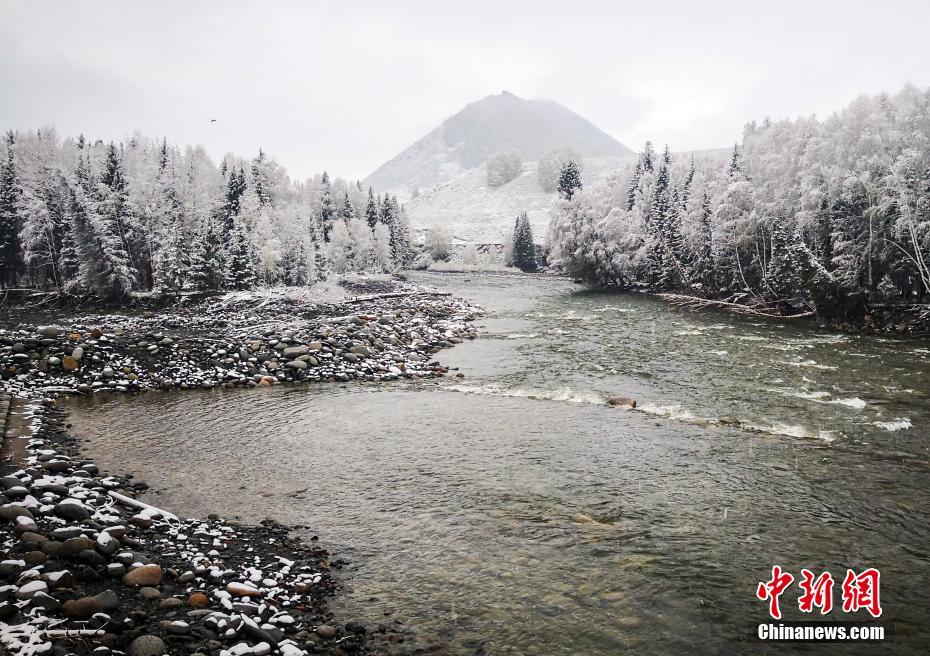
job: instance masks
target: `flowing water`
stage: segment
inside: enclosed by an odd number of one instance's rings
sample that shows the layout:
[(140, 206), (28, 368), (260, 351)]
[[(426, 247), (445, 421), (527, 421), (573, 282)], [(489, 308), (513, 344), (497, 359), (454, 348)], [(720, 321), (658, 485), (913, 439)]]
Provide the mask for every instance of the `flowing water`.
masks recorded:
[[(130, 469), (153, 486), (151, 502), (188, 515), (217, 513), (301, 525), (353, 564), (341, 576), (346, 590), (333, 606), (339, 615), (373, 624), (402, 619), (422, 644), (445, 642), (452, 653), (522, 654), (927, 653), (930, 545), (929, 343), (831, 333), (807, 324), (754, 321), (716, 313), (691, 314), (674, 311), (656, 299), (587, 291), (558, 278), (420, 275), (416, 279), (472, 300), (488, 309), (479, 338), (439, 355), (465, 378), (376, 386), (324, 385), (94, 399), (74, 406), (74, 431), (88, 440), (87, 453), (112, 470)], [(800, 579), (800, 568), (831, 572), (836, 580), (834, 619), (869, 619), (837, 612), (845, 569), (880, 568), (883, 624), (895, 633), (890, 642), (857, 646), (760, 644), (753, 636), (758, 623), (767, 621), (767, 606), (753, 594), (777, 563)], [(640, 405), (635, 412), (605, 405), (608, 396), (634, 397)], [(786, 617), (798, 620), (796, 586), (781, 598)]]

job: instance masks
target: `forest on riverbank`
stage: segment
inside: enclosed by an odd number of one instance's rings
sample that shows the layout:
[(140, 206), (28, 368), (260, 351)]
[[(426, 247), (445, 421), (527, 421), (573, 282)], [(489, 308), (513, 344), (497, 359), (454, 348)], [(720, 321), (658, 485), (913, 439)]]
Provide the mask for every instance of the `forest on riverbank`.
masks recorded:
[(658, 292), (676, 291), (707, 299), (723, 300), (786, 313), (815, 311), (826, 316), (859, 316), (870, 303), (917, 304), (925, 301), (930, 288), (930, 90), (908, 86), (898, 94), (863, 97), (823, 121), (813, 117), (747, 124), (742, 143), (735, 146), (727, 164), (699, 168), (692, 157), (656, 153), (648, 142), (636, 162), (602, 187), (581, 190), (560, 201), (549, 229), (553, 260), (573, 276), (587, 282), (627, 290)]
[(282, 167), (262, 151), (249, 160), (228, 155), (216, 166), (201, 147), (179, 147), (137, 134), (121, 143), (60, 138), (52, 127), (31, 131), (6, 134), (0, 147), (0, 282), (5, 287), (27, 287), (77, 294), (90, 293), (102, 299), (120, 299), (136, 291), (241, 290), (268, 285), (310, 285), (334, 273), (361, 271), (389, 272), (406, 265), (411, 257), (409, 229), (405, 211), (394, 196), (365, 193), (359, 183), (331, 178), (326, 172), (302, 182), (290, 179)]

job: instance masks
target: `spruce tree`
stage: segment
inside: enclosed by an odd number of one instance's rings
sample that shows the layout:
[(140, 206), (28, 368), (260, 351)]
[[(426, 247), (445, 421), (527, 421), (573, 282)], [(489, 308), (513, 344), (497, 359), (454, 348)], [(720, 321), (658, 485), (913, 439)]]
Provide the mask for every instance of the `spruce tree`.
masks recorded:
[(642, 157), (640, 157), (635, 165), (627, 193), (627, 211), (632, 211), (635, 204), (640, 181), (642, 173)]
[(237, 216), (234, 221), (232, 236), (228, 252), (228, 263), (226, 281), (229, 288), (237, 290), (247, 290), (255, 287), (257, 280), (257, 274), (256, 267), (257, 257), (247, 230), (241, 217)]
[(567, 200), (571, 200), (574, 194), (583, 188), (579, 169), (576, 163), (570, 160), (563, 164), (559, 175), (558, 190), (559, 195)]
[(379, 221), (380, 216), (379, 213), (378, 203), (376, 200), (371, 187), (369, 187), (368, 197), (365, 215), (370, 229), (374, 230)]
[(130, 224), (132, 219), (128, 198), (127, 186), (122, 168), (121, 159), (115, 146), (112, 142), (108, 147), (105, 166), (98, 188), (96, 202), (96, 211), (99, 215), (98, 233), (103, 250), (102, 259), (97, 265), (103, 269), (102, 275), (106, 282), (106, 289), (98, 288), (99, 295), (109, 298), (121, 298), (137, 287), (138, 272), (132, 257)]
[(347, 190), (344, 196), (343, 207), (343, 219), (348, 222), (355, 217), (355, 211)]
[(527, 272), (536, 270), (536, 253), (532, 235), (531, 227), (529, 223), (527, 214), (525, 212), (516, 218), (514, 228), (512, 254), (513, 262), (515, 266), (523, 271)]
[(271, 201), (268, 188), (269, 184), (265, 167), (266, 159), (266, 155), (260, 147), (257, 157), (253, 158), (251, 170), (254, 189), (259, 202), (259, 205), (263, 207), (270, 204)]
[(191, 256), (191, 262), (188, 271), (188, 286), (195, 291), (205, 291), (220, 290), (225, 287), (226, 279), (226, 252), (224, 246), (224, 232), (215, 219), (208, 218), (196, 240)]
[(729, 177), (732, 178), (737, 176), (742, 172), (741, 163), (741, 157), (738, 144), (734, 144), (734, 145), (727, 172)]
[(239, 214), (241, 206), (241, 199), (247, 188), (244, 170), (240, 165), (239, 171), (232, 170), (229, 174), (221, 214), (222, 219), (223, 243), (229, 246), (234, 228), (235, 217)]
[(19, 233), (21, 229), (21, 223), (19, 208), (20, 191), (18, 187), (13, 146), (14, 142), (14, 135), (11, 130), (5, 135), (6, 153), (5, 161), (0, 161), (0, 284), (7, 286), (15, 286), (17, 273), (21, 264), (21, 251)]
[(324, 171), (321, 180), (320, 213), (319, 221), (322, 231), (324, 241), (329, 242), (332, 229), (336, 214), (332, 196), (332, 187), (328, 173)]

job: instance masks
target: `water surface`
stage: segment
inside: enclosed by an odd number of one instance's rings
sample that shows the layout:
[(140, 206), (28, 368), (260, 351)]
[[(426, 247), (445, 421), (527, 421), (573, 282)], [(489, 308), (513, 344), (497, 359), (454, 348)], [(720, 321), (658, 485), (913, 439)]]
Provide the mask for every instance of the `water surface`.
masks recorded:
[[(465, 377), (377, 386), (300, 386), (94, 399), (76, 406), (73, 422), (90, 455), (112, 470), (130, 469), (154, 486), (151, 502), (188, 515), (216, 512), (255, 520), (270, 517), (303, 527), (353, 563), (343, 577), (346, 593), (335, 602), (337, 613), (373, 624), (401, 618), (424, 644), (444, 641), (452, 653), (524, 654), (925, 653), (927, 631), (928, 527), (930, 392), (927, 342), (850, 336), (818, 330), (810, 324), (759, 322), (715, 313), (683, 314), (652, 298), (587, 292), (563, 280), (534, 277), (423, 276), (417, 279), (468, 298), (488, 309), (479, 339), (440, 354)], [(880, 567), (885, 624), (897, 634), (885, 645), (760, 645), (751, 635), (768, 616), (753, 592), (775, 562), (799, 575), (800, 567), (831, 571), (840, 581), (848, 568)], [(608, 407), (603, 401), (615, 394), (637, 398), (637, 412)], [(795, 618), (796, 591), (782, 597), (787, 616)]]

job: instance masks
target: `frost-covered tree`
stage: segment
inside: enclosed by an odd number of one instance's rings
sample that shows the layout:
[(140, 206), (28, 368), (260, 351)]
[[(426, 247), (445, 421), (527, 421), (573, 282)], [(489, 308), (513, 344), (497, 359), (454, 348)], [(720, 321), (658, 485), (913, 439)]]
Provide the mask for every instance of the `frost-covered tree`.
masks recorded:
[(525, 212), (516, 218), (514, 227), (512, 253), (513, 265), (522, 270), (527, 272), (536, 270), (536, 251), (530, 224), (526, 213)]
[(328, 173), (324, 171), (321, 179), (320, 196), (320, 207), (319, 222), (322, 229), (322, 236), (326, 242), (331, 241), (331, 232), (336, 221), (336, 209), (334, 205), (332, 194), (332, 185)]
[(580, 170), (578, 166), (575, 162), (570, 160), (563, 164), (560, 171), (557, 189), (560, 196), (567, 200), (571, 200), (574, 194), (578, 191), (582, 189), (582, 183)]
[(257, 283), (257, 264), (258, 258), (246, 227), (244, 218), (240, 216), (235, 216), (227, 250), (228, 251), (226, 284), (228, 288), (238, 290), (245, 290), (252, 289)]
[(501, 153), (492, 157), (488, 160), (486, 165), (487, 173), (487, 182), (490, 187), (499, 187), (517, 178), (522, 173), (523, 163), (518, 153), (514, 151)]
[(673, 157), (668, 148), (657, 158), (648, 142), (638, 160), (594, 192), (579, 193), (558, 205), (550, 227), (552, 258), (573, 275), (598, 283), (651, 291), (679, 289), (704, 296), (772, 306), (787, 312), (815, 309), (824, 313), (863, 313), (874, 300), (912, 302), (928, 298), (930, 250), (930, 91), (907, 87), (895, 96), (863, 97), (825, 121), (808, 118), (747, 124), (742, 141), (725, 156)]
[(373, 247), (375, 264), (384, 272), (392, 272), (395, 268), (395, 263), (391, 246), (391, 239), (390, 230), (384, 224), (378, 223), (375, 227), (373, 233)]
[(462, 263), (466, 265), (475, 266), (479, 265), (479, 254), (477, 248), (474, 244), (468, 244), (462, 252)]
[(451, 234), (446, 226), (442, 225), (436, 225), (428, 230), (426, 236), (426, 249), (433, 261), (442, 261), (446, 260), (450, 257), (452, 240)]
[(21, 193), (17, 182), (14, 148), (14, 134), (11, 130), (4, 137), (6, 154), (0, 162), (0, 284), (9, 287), (15, 286), (21, 263), (21, 246), (19, 235), (22, 225), (20, 215)]
[(210, 217), (195, 237), (188, 274), (187, 286), (191, 289), (197, 291), (210, 291), (223, 289), (227, 282), (227, 261), (226, 248), (224, 244), (224, 228), (219, 225), (219, 221)]
[(379, 202), (375, 197), (372, 188), (369, 187), (365, 213), (365, 217), (370, 229), (374, 230), (379, 222), (380, 217)]
[(336, 273), (345, 273), (351, 270), (354, 252), (354, 245), (352, 241), (352, 237), (345, 222), (340, 220), (333, 223), (328, 244), (328, 253), (329, 265), (332, 271)]
[(537, 165), (537, 179), (542, 190), (548, 193), (557, 191), (562, 167), (571, 160), (581, 170), (583, 163), (583, 158), (578, 151), (570, 147), (564, 147), (552, 150), (545, 154), (539, 161)]

